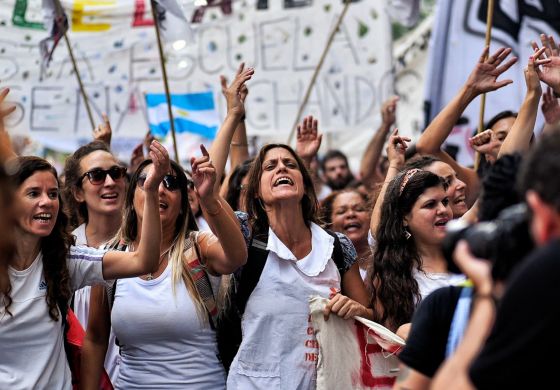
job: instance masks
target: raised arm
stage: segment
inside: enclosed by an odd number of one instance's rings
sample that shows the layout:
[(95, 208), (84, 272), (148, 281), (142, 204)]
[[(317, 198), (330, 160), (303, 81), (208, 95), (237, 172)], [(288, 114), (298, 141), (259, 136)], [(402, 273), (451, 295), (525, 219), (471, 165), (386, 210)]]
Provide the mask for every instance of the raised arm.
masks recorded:
[(201, 145), (202, 157), (191, 159), (193, 181), (195, 186), (195, 192), (199, 200), (203, 214), (211, 229), (217, 238), (217, 242), (199, 242), (203, 258), (210, 273), (217, 275), (232, 273), (247, 262), (247, 251), (244, 238), (241, 232), (239, 223), (233, 211), (229, 205), (218, 193), (215, 189), (216, 171), (208, 153), (203, 145)]
[(380, 126), (370, 141), (363, 155), (360, 167), (360, 173), (362, 182), (365, 184), (367, 188), (372, 189), (375, 184), (376, 174), (376, 168), (382, 152), (383, 146), (392, 126), (393, 126), (396, 120), (396, 113), (397, 103), (399, 98), (394, 96), (383, 103), (381, 110), (382, 122)]
[(550, 87), (557, 96), (560, 95), (560, 60), (559, 49), (555, 41), (552, 36), (547, 36), (542, 33), (540, 37), (542, 43), (545, 48), (545, 54), (551, 61), (543, 65), (541, 69), (537, 68), (537, 73), (540, 79)]
[(312, 161), (316, 156), (321, 145), (323, 135), (318, 131), (318, 120), (311, 116), (304, 117), (302, 123), (297, 126), (296, 152), (303, 161), (309, 171), (310, 170)]
[(517, 152), (524, 152), (528, 150), (535, 125), (539, 103), (542, 92), (540, 81), (536, 70), (539, 65), (550, 62), (550, 58), (541, 60), (538, 58), (544, 53), (545, 49), (544, 47), (535, 52), (529, 59), (528, 65), (524, 70), (527, 91), (517, 117), (502, 145), (498, 154), (498, 158), (506, 154), (511, 154)]
[(387, 188), (392, 179), (396, 177), (404, 166), (405, 160), (405, 155), (407, 147), (407, 142), (410, 142), (410, 139), (406, 137), (402, 137), (398, 135), (398, 129), (395, 129), (389, 140), (387, 147), (387, 154), (389, 161), (389, 166), (385, 180), (380, 191), (372, 213), (370, 224), (370, 231), (372, 235), (375, 235), (376, 230), (379, 223), (380, 222), (381, 210)]
[[(227, 112), (226, 117), (211, 147), (210, 152), (216, 171), (217, 178), (221, 178), (225, 172), (225, 168), (230, 149), (230, 145), (235, 131), (245, 114), (244, 103), (242, 99), (242, 90), (245, 82), (249, 81), (254, 73), (254, 68), (249, 68), (245, 69), (244, 63), (240, 63), (236, 76), (231, 85), (227, 88), (225, 92), (227, 104)], [(216, 193), (219, 193), (220, 185), (220, 180), (216, 180), (215, 187)]]
[(10, 137), (6, 130), (5, 125), (5, 118), (13, 112), (15, 111), (16, 107), (15, 105), (11, 105), (6, 103), (6, 98), (10, 90), (7, 88), (5, 88), (0, 91), (0, 162), (3, 162), (10, 158), (17, 157), (11, 146)]
[(93, 129), (93, 137), (95, 141), (99, 140), (107, 144), (109, 148), (111, 144), (112, 135), (112, 131), (109, 119), (107, 115), (104, 112), (102, 115), (103, 123), (98, 125), (97, 127)]
[(498, 81), (496, 80), (517, 61), (517, 57), (511, 57), (506, 63), (502, 64), (511, 52), (511, 48), (501, 48), (486, 59), (490, 48), (486, 47), (466, 82), (457, 94), (432, 121), (418, 140), (416, 146), (418, 154), (432, 154), (449, 164), (457, 173), (458, 177), (467, 184), (467, 204), (472, 205), (477, 197), (480, 184), (476, 172), (460, 165), (440, 148), (449, 135), (461, 115), (466, 108), (478, 95), (499, 89), (511, 83), (510, 79)]
[(165, 175), (171, 170), (168, 152), (159, 142), (153, 141), (150, 147), (150, 151), (149, 155), (153, 162), (150, 166), (146, 181), (142, 190), (145, 191), (145, 199), (139, 246), (137, 250), (133, 252), (110, 251), (105, 254), (103, 260), (103, 275), (106, 280), (135, 276), (152, 272), (157, 269), (160, 255), (161, 235), (161, 227), (159, 211), (159, 201), (158, 188)]

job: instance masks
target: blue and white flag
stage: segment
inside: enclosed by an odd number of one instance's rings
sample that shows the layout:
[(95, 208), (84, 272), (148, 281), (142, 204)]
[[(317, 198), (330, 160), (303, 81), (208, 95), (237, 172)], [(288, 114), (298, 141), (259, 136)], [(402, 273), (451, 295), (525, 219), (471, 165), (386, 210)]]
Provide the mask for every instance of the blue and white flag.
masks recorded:
[[(214, 139), (220, 123), (220, 120), (216, 109), (212, 92), (205, 92), (201, 93), (179, 94), (171, 94), (172, 113), (174, 118), (175, 129), (177, 133), (188, 132), (195, 133), (203, 136), (209, 139)], [(170, 128), (170, 122), (168, 113), (166, 95), (164, 94), (145, 94), (148, 118), (151, 133), (155, 136), (162, 137), (168, 133)]]

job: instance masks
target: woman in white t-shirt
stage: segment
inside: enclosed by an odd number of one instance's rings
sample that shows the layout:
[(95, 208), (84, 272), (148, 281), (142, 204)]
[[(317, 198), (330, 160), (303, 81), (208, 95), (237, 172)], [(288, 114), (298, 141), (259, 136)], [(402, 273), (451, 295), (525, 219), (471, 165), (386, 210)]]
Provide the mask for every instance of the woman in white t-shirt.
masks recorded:
[(169, 159), (165, 150), (158, 142), (151, 145), (151, 155), (157, 162), (146, 180), (144, 209), (145, 221), (142, 227), (143, 239), (139, 245), (142, 250), (136, 253), (106, 252), (86, 247), (72, 247), (73, 239), (67, 232), (67, 218), (61, 210), (61, 201), (56, 171), (46, 160), (36, 157), (20, 157), (11, 161), (10, 170), (15, 189), (14, 212), (16, 220), (14, 232), (16, 250), (9, 263), (8, 269), (10, 288), (6, 293), (0, 294), (0, 343), (2, 350), (0, 357), (0, 388), (28, 389), (41, 388), (72, 389), (72, 384), (70, 371), (64, 350), (64, 338), (60, 308), (66, 306), (74, 290), (89, 285), (103, 283), (105, 279), (122, 278), (144, 273), (155, 268), (161, 240), (159, 221), (157, 189), (164, 175), (168, 171)]
[[(159, 264), (157, 271), (138, 278), (117, 281), (110, 316), (112, 328), (119, 342), (121, 354), (118, 379), (114, 384), (116, 388), (133, 389), (146, 388), (187, 389), (225, 389), (225, 370), (219, 359), (215, 332), (211, 327), (208, 317), (216, 314), (215, 299), (201, 294), (200, 283), (205, 271), (213, 275), (229, 274), (244, 264), (247, 256), (246, 243), (237, 217), (226, 201), (213, 190), (217, 175), (206, 150), (202, 147), (203, 156), (192, 160), (193, 182), (202, 212), (212, 232), (198, 232), (188, 199), (188, 183), (185, 173), (179, 165), (172, 162), (172, 173), (166, 175), (159, 189), (160, 216), (163, 235), (161, 250), (157, 257)], [(136, 251), (140, 237), (137, 228), (143, 221), (142, 205), (145, 200), (142, 189), (151, 161), (147, 160), (141, 164), (131, 179), (125, 200), (123, 225), (118, 235), (120, 244), (126, 245), (128, 251)], [(99, 302), (91, 301), (92, 311), (97, 310), (100, 315), (90, 317), (90, 321), (107, 322), (109, 307)], [(96, 388), (97, 374), (86, 373), (87, 388)], [(94, 352), (83, 348), (84, 362)], [(194, 268), (203, 269), (198, 274)]]
[[(108, 145), (101, 141), (93, 141), (79, 148), (70, 156), (66, 160), (64, 172), (65, 180), (63, 190), (67, 214), (70, 220), (70, 226), (76, 239), (76, 245), (83, 245), (98, 248), (102, 246), (115, 236), (121, 224), (126, 186), (126, 168), (122, 167), (110, 151)], [(82, 327), (87, 330), (84, 340), (84, 344), (93, 343), (107, 344), (104, 340), (107, 335), (95, 327), (88, 327), (90, 294), (99, 297), (105, 296), (105, 288), (101, 286), (91, 287), (87, 286), (75, 292), (73, 296), (73, 310)], [(119, 352), (114, 340), (115, 335), (111, 334), (107, 352), (99, 355), (106, 355), (104, 366), (112, 382), (116, 380), (118, 373), (118, 364)]]
[(332, 192), (321, 203), (322, 220), (326, 226), (328, 228), (346, 235), (352, 242), (357, 252), (357, 259), (360, 269), (360, 274), (363, 280), (366, 280), (367, 271), (371, 266), (373, 259), (373, 254), (370, 246), (368, 242), (368, 235), (370, 224), (371, 210), (367, 196), (362, 192), (356, 189), (346, 189), (338, 191)]
[(254, 161), (249, 176), (246, 199), (246, 209), (249, 215), (253, 238), (268, 235), (266, 248), (269, 252), (261, 275), (247, 302), (242, 321), (242, 342), (230, 368), (228, 378), (228, 389), (308, 389), (316, 387), (316, 372), (318, 356), (318, 345), (309, 317), (309, 297), (317, 295), (331, 299), (325, 310), (325, 316), (334, 313), (345, 318), (356, 316), (372, 317), (371, 309), (367, 308), (369, 297), (360, 276), (352, 243), (343, 234), (336, 234), (343, 251), (344, 265), (340, 272), (333, 260), (335, 238), (317, 225), (318, 205), (312, 179), (303, 162), (288, 145), (271, 144), (263, 147)]

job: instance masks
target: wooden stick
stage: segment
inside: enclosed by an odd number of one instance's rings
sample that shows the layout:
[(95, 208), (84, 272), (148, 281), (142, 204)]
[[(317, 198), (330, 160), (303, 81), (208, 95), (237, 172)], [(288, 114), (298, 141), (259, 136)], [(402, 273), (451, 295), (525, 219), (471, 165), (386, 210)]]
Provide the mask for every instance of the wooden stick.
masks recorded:
[(69, 54), (73, 67), (79, 86), (80, 91), (85, 105), (89, 120), (92, 127), (92, 130), (95, 129), (95, 122), (92, 113), (88, 98), (86, 94), (84, 86), (82, 82), (81, 76), (79, 71), (77, 65), (69, 39), (67, 35), (67, 32), (63, 30), (64, 32), (63, 34), (66, 45), (68, 49)]
[(346, 0), (344, 7), (332, 31), (331, 32), (324, 49), (319, 62), (313, 74), (310, 82), (308, 86), (302, 102), (300, 106), (296, 115), (295, 120), (288, 138), (287, 143), (289, 145), (294, 135), (301, 116), (309, 99), (312, 89), (316, 81), (318, 75), (323, 65), (325, 59), (328, 53), (332, 43), (341, 24), (344, 18), (351, 3), (351, 0)]
[[(494, 4), (494, 0), (489, 0), (488, 2), (486, 28), (485, 42), (485, 46), (490, 46), (491, 39), (491, 35), (493, 19)], [(479, 122), (477, 130), (477, 135), (484, 131), (484, 121), (486, 98), (486, 92), (481, 97), (481, 102), (479, 114)], [(476, 152), (475, 155), (475, 171), (477, 171), (480, 163), (480, 153)], [(485, 59), (488, 58), (488, 53), (487, 53)]]
[(156, 8), (156, 4), (154, 0), (151, 0), (151, 9), (156, 33), (160, 62), (164, 84), (165, 92), (166, 96), (169, 119), (175, 157), (175, 161), (180, 164), (178, 151), (176, 139), (175, 126), (172, 112), (171, 97), (169, 89), (169, 85), (167, 75), (165, 64), (164, 55), (163, 49), (161, 41), (160, 30), (158, 22)]

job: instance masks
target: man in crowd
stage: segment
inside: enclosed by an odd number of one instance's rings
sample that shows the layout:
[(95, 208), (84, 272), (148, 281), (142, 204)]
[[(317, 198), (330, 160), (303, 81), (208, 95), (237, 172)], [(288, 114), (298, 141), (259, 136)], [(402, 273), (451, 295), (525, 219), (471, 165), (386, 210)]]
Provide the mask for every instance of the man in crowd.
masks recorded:
[(324, 156), (321, 163), (321, 168), (323, 172), (324, 180), (329, 187), (333, 190), (338, 190), (343, 189), (355, 179), (349, 167), (348, 160), (345, 154), (338, 150), (330, 150)]

